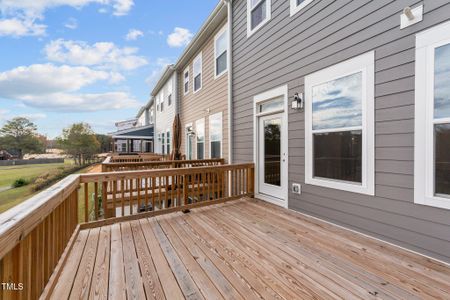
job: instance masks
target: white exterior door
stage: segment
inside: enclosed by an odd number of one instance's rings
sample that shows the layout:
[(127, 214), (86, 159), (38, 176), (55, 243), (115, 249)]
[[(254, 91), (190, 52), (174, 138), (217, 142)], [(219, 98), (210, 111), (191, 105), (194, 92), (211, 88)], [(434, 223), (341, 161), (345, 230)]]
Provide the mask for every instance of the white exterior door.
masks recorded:
[(285, 141), (284, 130), (285, 122), (283, 113), (278, 113), (259, 117), (258, 124), (258, 187), (259, 193), (276, 199), (280, 201), (285, 201), (285, 192), (287, 185), (287, 178), (283, 177), (286, 160), (286, 149), (284, 149)]

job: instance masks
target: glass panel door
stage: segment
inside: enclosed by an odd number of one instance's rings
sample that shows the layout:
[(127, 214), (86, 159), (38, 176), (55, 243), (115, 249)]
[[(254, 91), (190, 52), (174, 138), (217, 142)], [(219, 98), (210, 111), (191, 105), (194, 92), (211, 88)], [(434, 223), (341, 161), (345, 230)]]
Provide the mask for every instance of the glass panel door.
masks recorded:
[(282, 171), (284, 167), (285, 156), (285, 152), (283, 148), (283, 118), (282, 114), (276, 114), (259, 118), (259, 139), (258, 144), (259, 166), (259, 192), (279, 199), (283, 199), (283, 185), (286, 184), (284, 179), (282, 177)]

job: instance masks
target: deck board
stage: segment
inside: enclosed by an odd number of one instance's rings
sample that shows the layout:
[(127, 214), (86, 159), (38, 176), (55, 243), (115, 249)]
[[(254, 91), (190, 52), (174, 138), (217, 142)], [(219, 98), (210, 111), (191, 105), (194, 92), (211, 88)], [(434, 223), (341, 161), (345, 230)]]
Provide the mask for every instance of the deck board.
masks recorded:
[(310, 217), (269, 204), (260, 200), (244, 199), (227, 203), (193, 209), (187, 215), (179, 212), (80, 231), (51, 297), (56, 299), (83, 298), (140, 299), (292, 299), (334, 298), (355, 299), (450, 299), (450, 269), (448, 265)]

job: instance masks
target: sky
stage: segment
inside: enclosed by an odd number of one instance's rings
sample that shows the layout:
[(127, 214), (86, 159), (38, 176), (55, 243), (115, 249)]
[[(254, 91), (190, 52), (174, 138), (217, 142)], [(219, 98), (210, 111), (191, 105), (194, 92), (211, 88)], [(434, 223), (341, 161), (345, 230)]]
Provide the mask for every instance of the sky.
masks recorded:
[(179, 0), (0, 0), (0, 127), (6, 121), (18, 116), (27, 117), (37, 124), (39, 132), (51, 139), (61, 134), (63, 128), (77, 122), (88, 122), (97, 133), (106, 133), (114, 131), (114, 122), (133, 118), (140, 107), (148, 101), (150, 92), (165, 64), (174, 63), (216, 5), (218, 0), (197, 0), (193, 1)]

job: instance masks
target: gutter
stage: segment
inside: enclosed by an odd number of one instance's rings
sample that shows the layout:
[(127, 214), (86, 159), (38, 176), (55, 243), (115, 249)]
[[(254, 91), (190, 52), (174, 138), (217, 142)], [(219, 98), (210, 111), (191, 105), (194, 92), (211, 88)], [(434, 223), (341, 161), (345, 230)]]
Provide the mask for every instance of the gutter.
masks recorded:
[(228, 162), (229, 164), (233, 163), (233, 146), (232, 148), (233, 140), (233, 106), (232, 101), (233, 97), (232, 93), (233, 91), (232, 87), (233, 81), (233, 75), (232, 77), (233, 70), (232, 65), (233, 67), (232, 60), (232, 48), (233, 50), (232, 43), (233, 39), (232, 38), (233, 22), (232, 24), (233, 19), (232, 12), (232, 0), (223, 0), (227, 5), (227, 22), (228, 26), (227, 30), (228, 34), (228, 49), (227, 53), (228, 69), (227, 73), (228, 79)]

